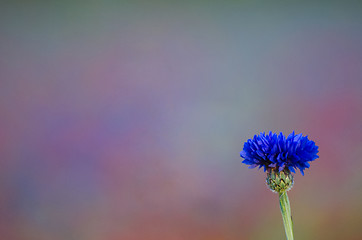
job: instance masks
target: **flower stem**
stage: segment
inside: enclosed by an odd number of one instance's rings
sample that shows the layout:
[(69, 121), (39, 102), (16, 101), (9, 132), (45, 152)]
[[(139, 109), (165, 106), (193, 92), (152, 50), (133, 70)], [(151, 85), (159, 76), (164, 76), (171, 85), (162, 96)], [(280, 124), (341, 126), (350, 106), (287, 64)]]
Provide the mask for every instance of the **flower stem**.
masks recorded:
[(291, 214), (291, 210), (289, 200), (286, 192), (282, 192), (280, 193), (279, 194), (279, 199), (281, 211), (282, 216), (284, 225), (285, 231), (287, 238), (287, 240), (292, 240), (294, 239), (293, 234), (293, 226)]

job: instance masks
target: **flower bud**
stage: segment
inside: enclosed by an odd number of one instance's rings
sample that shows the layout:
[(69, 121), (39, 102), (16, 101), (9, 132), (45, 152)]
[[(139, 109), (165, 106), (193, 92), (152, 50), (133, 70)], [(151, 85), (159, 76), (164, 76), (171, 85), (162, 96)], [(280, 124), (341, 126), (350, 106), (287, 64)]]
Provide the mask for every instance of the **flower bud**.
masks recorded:
[(288, 191), (292, 188), (294, 181), (293, 177), (290, 171), (286, 169), (285, 169), (279, 172), (277, 169), (271, 168), (273, 169), (268, 169), (267, 174), (266, 182), (270, 190), (274, 192), (281, 193)]

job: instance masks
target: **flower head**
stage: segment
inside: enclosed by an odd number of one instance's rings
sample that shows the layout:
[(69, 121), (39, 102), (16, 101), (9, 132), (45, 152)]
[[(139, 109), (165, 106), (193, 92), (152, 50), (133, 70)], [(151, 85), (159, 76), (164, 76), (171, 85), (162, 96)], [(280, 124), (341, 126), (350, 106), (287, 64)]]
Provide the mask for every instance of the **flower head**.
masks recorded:
[(286, 138), (281, 132), (279, 135), (269, 132), (269, 134), (261, 133), (259, 135), (255, 135), (254, 138), (247, 140), (244, 145), (243, 149), (240, 154), (241, 157), (245, 159), (241, 162), (251, 166), (248, 168), (263, 167), (265, 172), (268, 169), (273, 169), (279, 171), (279, 172), (284, 170), (294, 172), (297, 167), (304, 176), (304, 169), (311, 167), (308, 162), (312, 161), (318, 158), (318, 146), (316, 146), (314, 141), (308, 139), (308, 137), (301, 134), (295, 135), (294, 131)]

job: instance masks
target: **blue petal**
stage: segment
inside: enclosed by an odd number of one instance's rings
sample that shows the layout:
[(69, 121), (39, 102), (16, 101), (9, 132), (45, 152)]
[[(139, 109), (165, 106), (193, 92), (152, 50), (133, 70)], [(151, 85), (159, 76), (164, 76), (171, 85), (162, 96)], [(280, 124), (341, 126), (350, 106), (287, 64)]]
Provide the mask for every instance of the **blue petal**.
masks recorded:
[(251, 165), (247, 168), (252, 169), (258, 166), (257, 164), (253, 164)]
[(246, 156), (246, 152), (244, 150), (240, 152), (240, 156), (243, 158), (247, 157)]
[(258, 150), (256, 152), (260, 157), (264, 157), (264, 153), (262, 151)]

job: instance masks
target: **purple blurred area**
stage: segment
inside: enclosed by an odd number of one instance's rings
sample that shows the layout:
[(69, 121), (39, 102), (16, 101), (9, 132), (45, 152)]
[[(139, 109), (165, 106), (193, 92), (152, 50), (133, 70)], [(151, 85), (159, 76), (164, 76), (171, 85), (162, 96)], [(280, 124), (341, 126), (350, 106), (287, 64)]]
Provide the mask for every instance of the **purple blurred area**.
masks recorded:
[(232, 240), (285, 239), (277, 196), (266, 188), (264, 171), (248, 170), (239, 155), (244, 142), (255, 134), (272, 131), (287, 134), (294, 130), (308, 136), (320, 146), (320, 158), (313, 162), (304, 177), (298, 172), (290, 196), (296, 239), (362, 240), (362, 160), (362, 5), (357, 3), (311, 2), (288, 4), (230, 0), (216, 3), (199, 0), (193, 2), (131, 1), (109, 2), (88, 1), (69, 1), (54, 3), (43, 1), (7, 1), (0, 8), (0, 239), (11, 240)]

